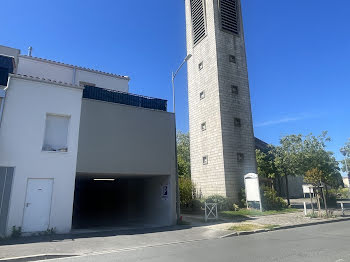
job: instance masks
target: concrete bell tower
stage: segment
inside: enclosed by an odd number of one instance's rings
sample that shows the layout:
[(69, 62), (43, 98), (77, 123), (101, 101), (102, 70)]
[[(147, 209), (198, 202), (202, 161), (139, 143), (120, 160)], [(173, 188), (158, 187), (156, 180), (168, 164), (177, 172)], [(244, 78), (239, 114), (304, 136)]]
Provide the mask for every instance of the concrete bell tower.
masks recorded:
[(192, 178), (202, 196), (217, 194), (238, 200), (238, 194), (244, 185), (243, 178), (245, 174), (256, 171), (255, 144), (253, 128), (246, 56), (240, 0), (185, 0), (186, 12), (187, 53), (194, 55), (188, 62), (188, 84), (191, 156), (191, 168)]

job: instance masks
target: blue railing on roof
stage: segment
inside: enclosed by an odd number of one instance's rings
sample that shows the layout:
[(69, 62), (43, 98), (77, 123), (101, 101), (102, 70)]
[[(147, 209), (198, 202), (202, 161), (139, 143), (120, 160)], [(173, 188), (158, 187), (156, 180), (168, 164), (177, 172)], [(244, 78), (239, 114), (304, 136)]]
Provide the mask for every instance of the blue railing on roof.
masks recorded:
[(83, 98), (91, 99), (109, 102), (122, 104), (139, 107), (164, 111), (167, 111), (167, 100), (160, 99), (131, 94), (113, 90), (90, 86), (85, 86), (83, 93)]

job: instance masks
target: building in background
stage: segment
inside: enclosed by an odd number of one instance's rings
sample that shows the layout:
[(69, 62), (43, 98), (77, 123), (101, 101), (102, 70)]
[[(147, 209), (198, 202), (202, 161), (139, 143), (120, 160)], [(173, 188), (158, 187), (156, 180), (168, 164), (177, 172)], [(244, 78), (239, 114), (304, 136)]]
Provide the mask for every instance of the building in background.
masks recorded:
[(129, 77), (103, 72), (20, 54), (19, 50), (0, 45), (0, 192), (0, 235), (9, 235), (13, 227), (25, 233), (39, 232), (51, 229), (59, 233), (69, 232), (73, 228), (82, 228), (102, 226), (160, 226), (171, 225), (176, 222), (175, 174), (176, 170), (175, 157), (175, 128), (174, 115), (167, 112), (167, 101), (159, 99), (129, 94)]
[(244, 185), (243, 178), (246, 173), (256, 172), (255, 143), (253, 129), (249, 85), (241, 8), (240, 0), (185, 0), (186, 13), (187, 53), (194, 55), (188, 62), (188, 82), (191, 158), (191, 177), (203, 196), (217, 194), (237, 200), (238, 194)]

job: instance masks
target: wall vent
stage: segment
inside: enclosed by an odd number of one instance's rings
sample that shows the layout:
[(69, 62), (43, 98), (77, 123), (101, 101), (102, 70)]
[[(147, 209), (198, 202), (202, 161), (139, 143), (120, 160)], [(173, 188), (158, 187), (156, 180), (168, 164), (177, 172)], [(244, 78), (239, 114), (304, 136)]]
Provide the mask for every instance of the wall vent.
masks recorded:
[(205, 10), (205, 5), (204, 0), (191, 0), (191, 12), (192, 22), (193, 38), (194, 44), (197, 44), (200, 40), (204, 38), (206, 34)]
[(221, 21), (222, 29), (238, 35), (239, 33), (238, 11), (238, 5), (237, 0), (222, 0), (220, 1), (220, 5)]

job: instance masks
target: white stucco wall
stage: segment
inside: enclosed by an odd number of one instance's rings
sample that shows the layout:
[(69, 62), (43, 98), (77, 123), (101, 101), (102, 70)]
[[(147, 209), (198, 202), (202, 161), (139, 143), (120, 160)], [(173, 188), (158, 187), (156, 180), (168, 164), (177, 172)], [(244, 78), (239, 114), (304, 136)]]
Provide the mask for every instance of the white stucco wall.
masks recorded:
[[(15, 167), (14, 178), (10, 202), (7, 230), (10, 234), (12, 226), (22, 226), (27, 182), (28, 178), (53, 178), (54, 180), (49, 228), (56, 228), (58, 233), (70, 232), (71, 226), (72, 212), (76, 167), (80, 116), (82, 96), (82, 90), (77, 88), (65, 87), (52, 84), (11, 77), (8, 86), (0, 132), (0, 166), (8, 166)], [(68, 135), (68, 152), (46, 152), (42, 151), (45, 128), (46, 114), (48, 113), (70, 116)]]
[[(88, 70), (84, 70), (78, 67), (76, 67), (74, 71), (74, 66), (67, 65), (45, 60), (27, 56), (19, 56), (18, 74), (33, 76), (74, 84), (80, 85), (79, 84), (80, 81), (87, 82), (94, 84), (98, 87), (120, 91), (125, 92), (129, 91), (128, 85), (129, 79), (111, 75), (109, 74), (95, 72)], [(73, 76), (75, 71), (75, 77)]]

